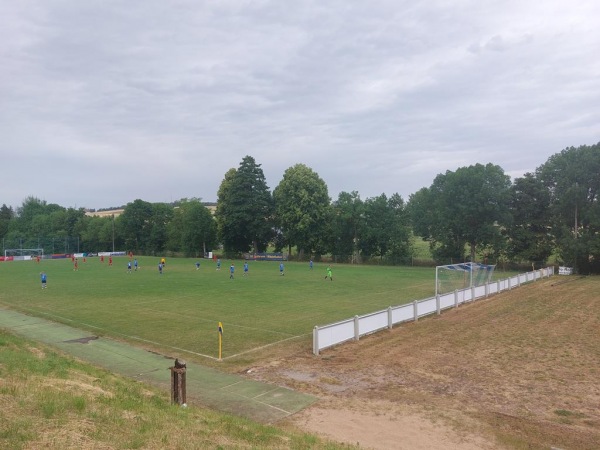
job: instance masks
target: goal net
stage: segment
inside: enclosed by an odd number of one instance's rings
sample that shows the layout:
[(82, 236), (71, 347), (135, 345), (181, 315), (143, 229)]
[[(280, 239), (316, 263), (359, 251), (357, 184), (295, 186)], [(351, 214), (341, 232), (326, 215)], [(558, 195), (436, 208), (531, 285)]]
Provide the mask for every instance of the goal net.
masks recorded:
[(443, 294), (457, 290), (483, 285), (491, 280), (496, 265), (488, 265), (480, 263), (469, 262), (467, 263), (455, 264), (440, 266), (436, 266), (436, 295)]
[(27, 249), (20, 248), (16, 249), (5, 249), (4, 256), (6, 261), (7, 259), (18, 260), (29, 260), (34, 259), (38, 257), (43, 258), (44, 254), (43, 248), (31, 249)]

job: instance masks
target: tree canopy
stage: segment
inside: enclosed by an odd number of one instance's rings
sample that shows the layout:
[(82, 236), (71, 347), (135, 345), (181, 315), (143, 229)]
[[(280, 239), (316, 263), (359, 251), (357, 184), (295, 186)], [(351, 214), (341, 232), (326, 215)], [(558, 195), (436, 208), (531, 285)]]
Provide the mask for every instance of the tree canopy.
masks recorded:
[(330, 204), (327, 187), (324, 181), (310, 168), (303, 164), (296, 164), (286, 170), (281, 181), (274, 191), (273, 195), (276, 207), (276, 222), (281, 229), (284, 237), (289, 246), (296, 246), (300, 252), (306, 251), (311, 253), (320, 250), (323, 246), (324, 237), (327, 224), (328, 211)]
[(460, 168), (454, 172), (449, 171), (436, 177), (431, 187), (422, 189), (410, 197), (410, 209), (415, 234), (419, 235), (430, 242), (433, 254), (439, 258), (455, 258), (463, 260), (465, 245), (469, 246), (469, 258), (474, 261), (478, 248), (489, 246), (495, 247), (501, 239), (500, 226), (510, 221), (509, 206), (509, 191), (511, 184), (510, 179), (500, 167), (490, 163), (486, 165), (477, 164), (472, 166)]
[(600, 273), (600, 144), (590, 146), (570, 147), (552, 156), (532, 173), (528, 173), (512, 182), (498, 165), (478, 164), (439, 174), (430, 186), (422, 188), (410, 196), (407, 205), (397, 193), (389, 197), (384, 194), (363, 200), (357, 191), (343, 192), (331, 203), (325, 181), (312, 169), (303, 164), (296, 164), (286, 170), (280, 183), (271, 194), (261, 167), (251, 156), (244, 157), (239, 166), (226, 172), (218, 191), (217, 209), (214, 218), (198, 198), (183, 199), (175, 204), (151, 203), (138, 199), (126, 205), (121, 216), (96, 217), (87, 215), (84, 209), (67, 208), (30, 196), (14, 209), (4, 204), (0, 207), (0, 232), (3, 248), (44, 248), (46, 252), (98, 252), (118, 248), (148, 254), (175, 252), (189, 256), (198, 255), (223, 245), (224, 250), (233, 255), (248, 251), (261, 252), (271, 245), (280, 250), (286, 245), (300, 253), (340, 255), (344, 262), (374, 257), (401, 263), (411, 252), (412, 233), (429, 241), (433, 256), (439, 261), (508, 258), (512, 261), (545, 264), (552, 254), (560, 264), (574, 266), (579, 273)]
[(551, 225), (552, 233), (561, 258), (568, 264), (574, 266), (581, 272), (600, 273), (600, 193), (600, 143), (592, 146), (570, 147), (550, 157), (547, 162), (536, 170), (536, 176), (547, 190), (549, 195), (552, 218)]
[(541, 265), (545, 263), (553, 251), (553, 240), (551, 236), (550, 194), (541, 181), (532, 174), (528, 173), (521, 178), (516, 179), (511, 187), (510, 211), (512, 218), (511, 223), (505, 228), (505, 234), (508, 238), (507, 247), (507, 253), (510, 258), (524, 260)]
[(272, 197), (260, 164), (256, 163), (253, 157), (245, 156), (236, 171), (229, 170), (220, 186), (217, 201), (217, 215), (219, 236), (224, 246), (225, 251), (229, 253), (239, 253), (246, 252), (251, 249), (255, 252), (264, 251), (273, 235), (272, 220), (274, 207)]

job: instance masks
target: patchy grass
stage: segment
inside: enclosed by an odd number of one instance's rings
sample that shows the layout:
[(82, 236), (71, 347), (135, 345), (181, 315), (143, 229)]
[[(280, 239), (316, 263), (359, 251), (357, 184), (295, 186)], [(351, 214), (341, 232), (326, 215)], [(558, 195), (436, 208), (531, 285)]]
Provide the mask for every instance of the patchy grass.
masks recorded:
[[(218, 357), (218, 347), (214, 345), (218, 321), (224, 324), (223, 358), (292, 339), (301, 341), (309, 349), (313, 327), (434, 295), (435, 270), (427, 268), (333, 265), (334, 282), (324, 280), (326, 265), (317, 262), (311, 272), (307, 263), (285, 262), (285, 276), (279, 276), (279, 262), (250, 262), (249, 276), (243, 277), (242, 261), (223, 260), (221, 270), (217, 271), (215, 262), (202, 260), (200, 270), (195, 269), (195, 259), (169, 258), (162, 276), (157, 271), (158, 258), (140, 257), (138, 271), (127, 273), (127, 257), (118, 257), (111, 268), (97, 258), (87, 258), (86, 263), (79, 262), (79, 270), (74, 272), (71, 260), (16, 261), (0, 266), (0, 304), (31, 314), (41, 316), (118, 339), (138, 338), (134, 343), (144, 340), (147, 345), (162, 353), (174, 347), (185, 350), (188, 360), (192, 353)], [(39, 273), (43, 269), (48, 275), (48, 288), (42, 290)], [(232, 263), (237, 267), (234, 280), (229, 279), (229, 267)]]
[[(285, 373), (294, 373), (298, 379), (304, 374), (311, 374), (313, 382), (296, 386), (331, 401), (341, 410), (347, 404), (359, 402), (366, 411), (386, 398), (386, 410), (412, 408), (442, 420), (462, 432), (477, 432), (500, 448), (523, 449), (547, 449), (553, 447), (569, 449), (597, 449), (600, 441), (600, 328), (600, 277), (574, 278), (566, 284), (560, 277), (553, 277), (444, 312), (441, 316), (424, 319), (326, 350), (318, 359), (305, 352), (269, 360), (263, 367), (257, 361), (255, 373), (268, 381), (286, 383)], [(332, 390), (329, 382), (335, 379), (338, 389)]]
[(142, 384), (109, 373), (66, 357), (47, 347), (30, 342), (18, 337), (0, 332), (0, 448), (21, 449), (39, 448), (58, 449), (72, 448), (87, 449), (194, 449), (207, 448), (336, 449), (353, 447), (329, 442), (306, 433), (257, 424), (244, 419), (191, 406), (185, 409), (171, 405), (168, 394)]

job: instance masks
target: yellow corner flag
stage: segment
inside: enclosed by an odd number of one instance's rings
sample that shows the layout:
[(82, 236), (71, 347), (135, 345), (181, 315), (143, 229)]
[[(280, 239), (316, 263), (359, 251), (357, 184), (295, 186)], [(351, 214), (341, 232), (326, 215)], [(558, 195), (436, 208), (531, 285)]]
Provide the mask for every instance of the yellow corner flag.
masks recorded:
[(219, 360), (223, 359), (222, 358), (222, 340), (223, 330), (223, 326), (221, 322), (218, 322), (219, 343)]

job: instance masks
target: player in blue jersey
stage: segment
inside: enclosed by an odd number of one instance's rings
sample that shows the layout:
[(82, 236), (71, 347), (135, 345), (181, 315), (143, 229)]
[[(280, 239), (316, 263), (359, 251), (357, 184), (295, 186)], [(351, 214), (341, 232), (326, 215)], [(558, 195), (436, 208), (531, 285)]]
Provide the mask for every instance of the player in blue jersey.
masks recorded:
[(248, 274), (249, 269), (248, 262), (244, 262), (244, 264), (243, 268), (244, 272), (243, 276), (247, 276)]
[(284, 276), (284, 265), (282, 261), (279, 266), (280, 275), (283, 276)]
[(234, 275), (235, 269), (234, 263), (232, 263), (229, 270), (230, 270), (230, 279), (234, 279)]

